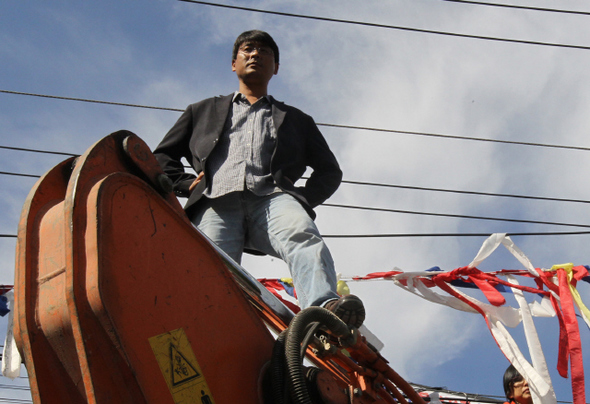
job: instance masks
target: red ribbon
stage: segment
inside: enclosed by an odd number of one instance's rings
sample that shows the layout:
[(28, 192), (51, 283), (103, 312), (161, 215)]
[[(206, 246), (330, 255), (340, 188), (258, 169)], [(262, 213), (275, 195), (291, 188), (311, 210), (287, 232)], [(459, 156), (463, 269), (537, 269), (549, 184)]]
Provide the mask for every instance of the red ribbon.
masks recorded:
[(277, 279), (269, 279), (263, 278), (258, 280), (261, 284), (284, 304), (295, 314), (301, 310), (299, 306), (283, 298), (277, 291), (284, 290), (284, 287), (281, 282)]
[[(485, 273), (476, 268), (462, 267), (449, 272), (438, 273), (418, 278), (428, 287), (437, 286), (446, 292), (464, 302), (481, 314), (490, 328), (489, 320), (484, 310), (461, 294), (457, 292), (448, 284), (455, 280), (460, 280), (473, 283), (483, 292), (490, 304), (497, 306), (505, 305), (505, 299), (495, 287), (499, 284), (527, 292), (549, 296), (557, 316), (560, 328), (559, 347), (557, 370), (562, 377), (568, 378), (568, 361), (571, 365), (572, 385), (574, 404), (585, 404), (585, 387), (581, 341), (573, 300), (568, 284), (568, 276), (566, 271), (560, 268), (556, 272), (542, 271), (539, 267), (535, 269), (539, 277), (534, 278), (537, 288), (513, 284), (501, 279), (496, 276), (509, 274), (533, 277), (528, 271), (518, 270), (504, 270), (497, 272)], [(295, 312), (299, 312), (299, 307), (283, 299), (276, 290), (284, 290), (283, 286), (276, 280), (262, 279), (261, 281), (270, 291)], [(362, 277), (354, 277), (353, 280), (363, 280), (383, 278), (390, 278), (404, 272), (398, 271), (371, 273)], [(575, 287), (577, 282), (588, 276), (588, 270), (583, 266), (573, 267), (573, 277), (571, 284)], [(543, 290), (543, 285), (560, 297), (561, 305), (552, 293)], [(555, 274), (559, 279), (559, 287), (551, 280)], [(406, 279), (401, 279), (402, 284), (406, 284)]]
[(570, 360), (572, 391), (574, 399), (574, 404), (585, 404), (585, 388), (583, 362), (581, 342), (578, 325), (574, 308), (574, 303), (569, 286), (567, 271), (558, 268), (557, 273), (559, 284), (561, 306), (565, 323), (565, 331), (567, 335), (567, 355), (565, 358), (567, 368), (568, 355)]

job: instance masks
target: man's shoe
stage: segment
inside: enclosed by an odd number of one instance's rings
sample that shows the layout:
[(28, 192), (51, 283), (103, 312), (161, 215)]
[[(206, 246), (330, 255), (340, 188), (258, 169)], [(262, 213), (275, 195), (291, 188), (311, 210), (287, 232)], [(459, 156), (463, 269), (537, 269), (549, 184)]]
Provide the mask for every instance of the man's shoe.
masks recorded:
[(365, 309), (361, 300), (356, 295), (347, 295), (335, 300), (329, 301), (325, 306), (325, 308), (333, 313), (349, 326), (358, 328), (362, 325), (365, 319)]

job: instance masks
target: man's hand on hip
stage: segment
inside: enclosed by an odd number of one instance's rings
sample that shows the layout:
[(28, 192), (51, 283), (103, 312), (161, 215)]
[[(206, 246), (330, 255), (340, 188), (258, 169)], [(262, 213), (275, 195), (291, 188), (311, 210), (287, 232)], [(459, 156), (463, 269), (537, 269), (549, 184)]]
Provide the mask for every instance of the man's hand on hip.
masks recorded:
[(204, 172), (200, 172), (197, 177), (190, 186), (188, 190), (192, 192), (193, 190), (202, 179), (204, 176)]

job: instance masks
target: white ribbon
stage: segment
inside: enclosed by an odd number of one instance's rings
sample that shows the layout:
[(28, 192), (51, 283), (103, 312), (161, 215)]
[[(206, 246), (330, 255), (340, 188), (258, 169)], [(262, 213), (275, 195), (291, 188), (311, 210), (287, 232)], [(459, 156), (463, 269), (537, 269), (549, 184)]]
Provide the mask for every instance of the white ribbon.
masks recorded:
[(4, 294), (8, 300), (10, 309), (8, 321), (8, 327), (3, 350), (2, 369), (2, 374), (10, 379), (14, 379), (20, 376), (21, 362), (21, 357), (16, 345), (16, 342), (14, 338), (14, 293), (12, 290)]
[[(467, 295), (451, 285), (454, 292), (478, 307), (485, 313), (491, 332), (502, 352), (528, 382), (534, 404), (556, 404), (557, 401), (545, 359), (533, 320), (533, 316), (551, 317), (556, 315), (548, 298), (544, 298), (540, 303), (536, 301), (529, 305), (520, 289), (513, 287), (512, 290), (519, 305), (519, 309), (507, 306), (497, 307), (480, 301)], [(430, 272), (414, 272), (398, 274), (392, 278), (395, 284), (427, 300), (468, 312), (478, 312), (456, 296), (440, 295), (424, 285), (420, 278), (437, 274)], [(494, 252), (500, 244), (504, 245), (513, 256), (534, 276), (539, 276), (528, 258), (512, 241), (506, 234), (492, 234), (482, 245), (477, 255), (469, 265), (470, 268), (476, 267)], [(522, 321), (533, 365), (531, 365), (524, 357), (505, 326), (515, 327)], [(509, 282), (518, 286), (516, 278), (508, 275)], [(406, 286), (400, 281), (406, 280)]]

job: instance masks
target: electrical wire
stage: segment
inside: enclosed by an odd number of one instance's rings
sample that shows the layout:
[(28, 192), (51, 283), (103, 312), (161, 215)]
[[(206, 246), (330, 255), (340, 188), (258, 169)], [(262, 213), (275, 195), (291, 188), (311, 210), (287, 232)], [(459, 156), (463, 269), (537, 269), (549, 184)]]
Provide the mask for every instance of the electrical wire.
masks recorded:
[(390, 25), (349, 20), (315, 16), (259, 9), (247, 7), (227, 5), (196, 0), (180, 0), (178, 1), (196, 4), (237, 10), (282, 16), (330, 22), (343, 23), (370, 27), (390, 29), (429, 34), (435, 34), (456, 37), (512, 43), (531, 45), (545, 46), (583, 50), (590, 50), (590, 46), (564, 44), (514, 39), (495, 37), (475, 35), (455, 33), (446, 31), (440, 31)]
[(0, 171), (0, 175), (20, 176), (24, 177), (39, 178), (42, 176), (36, 175), (19, 173), (7, 172)]
[[(353, 238), (357, 239), (372, 238), (413, 238), (422, 237), (426, 238), (443, 237), (452, 237), (456, 238), (471, 237), (489, 237), (493, 232), (489, 232), (485, 233), (397, 233), (375, 234), (321, 234), (322, 238), (345, 239)], [(577, 232), (516, 232), (506, 233), (509, 237), (518, 236), (555, 236), (578, 235), (586, 235), (590, 234), (590, 231), (581, 231)]]
[[(415, 383), (409, 382), (412, 387), (418, 392), (425, 392), (432, 391), (451, 395), (462, 396), (461, 398), (439, 397), (442, 402), (451, 402), (464, 401), (467, 403), (471, 402), (486, 403), (496, 403), (500, 404), (506, 401), (504, 396), (489, 395), (485, 395), (474, 393), (469, 393), (452, 391), (442, 387), (433, 387)], [(500, 400), (495, 399), (500, 397)]]
[(590, 12), (582, 11), (569, 10), (559, 9), (555, 9), (539, 7), (526, 6), (494, 3), (476, 1), (464, 0), (442, 0), (442, 1), (475, 5), (488, 6), (492, 7), (505, 8), (526, 10), (533, 11), (538, 11), (569, 14), (579, 15), (583, 15), (587, 16), (590, 15)]
[[(449, 139), (475, 141), (488, 142), (515, 145), (529, 146), (584, 151), (590, 151), (590, 147), (561, 145), (507, 140), (472, 137), (424, 132), (399, 130), (361, 126), (347, 125), (317, 122), (318, 126), (344, 129), (361, 130), (375, 132), (390, 133), (419, 136), (442, 138)], [(150, 109), (168, 111), (183, 112), (183, 109), (143, 105), (90, 99), (49, 95), (33, 93), (20, 92), (0, 89), (0, 93), (38, 97), (81, 102), (105, 104), (117, 106), (121, 106)], [(65, 154), (71, 156), (78, 156), (75, 154)], [(6, 146), (2, 146), (2, 148), (11, 148)]]
[(12, 398), (4, 397), (0, 397), (0, 403), (10, 403), (17, 404), (15, 403), (30, 404), (28, 403), (32, 404), (33, 402), (34, 401), (23, 399)]
[(13, 390), (17, 390), (30, 391), (30, 387), (26, 386), (16, 386), (4, 384), (0, 384), (0, 388), (5, 389)]
[[(453, 237), (457, 238), (468, 237), (489, 237), (493, 232), (489, 232), (485, 233), (394, 233), (372, 234), (321, 234), (322, 238), (344, 239), (387, 238), (415, 238), (422, 237), (426, 238), (447, 237)], [(577, 232), (517, 232), (505, 233), (509, 236), (556, 236), (579, 235), (586, 235), (590, 234), (590, 231), (579, 231)], [(0, 234), (0, 238), (17, 238), (17, 235)]]
[(396, 213), (430, 216), (448, 217), (466, 219), (472, 219), (492, 221), (500, 221), (520, 223), (535, 224), (554, 225), (570, 227), (590, 228), (590, 225), (558, 222), (539, 221), (520, 219), (500, 218), (477, 216), (442, 213), (424, 212), (383, 208), (379, 208), (349, 205), (325, 203), (320, 206), (363, 210)]
[[(370, 182), (347, 180), (345, 179), (340, 182), (344, 184), (379, 187), (405, 189), (423, 191), (447, 193), (453, 193), (467, 195), (498, 197), (535, 200), (574, 203), (590, 204), (590, 200), (550, 197), (526, 195), (515, 194), (495, 193), (477, 191), (473, 191), (450, 189), (415, 186)], [(34, 178), (40, 178), (40, 175), (10, 172), (0, 171), (0, 175), (18, 176)], [(44, 152), (30, 149), (25, 150), (27, 151), (34, 152)], [(301, 177), (305, 180), (309, 177)]]
[(515, 198), (537, 200), (550, 201), (565, 202), (582, 203), (586, 204), (590, 203), (590, 200), (549, 197), (537, 196), (514, 194), (494, 193), (475, 191), (458, 190), (438, 188), (423, 187), (403, 185), (356, 181), (346, 180), (341, 180), (342, 183), (357, 185), (361, 185), (377, 187), (395, 188), (425, 191), (448, 193), (453, 193), (471, 195), (496, 197)]
[(324, 123), (317, 123), (318, 126), (332, 127), (346, 129), (350, 129), (380, 132), (432, 137), (452, 139), (478, 141), (527, 146), (543, 147), (576, 150), (590, 151), (590, 147), (570, 146), (551, 144), (546, 144), (531, 142), (515, 141), (495, 139), (472, 137), (454, 135), (440, 134), (424, 132), (404, 131), (400, 130), (386, 129), (358, 126), (344, 125)]
[(95, 100), (86, 99), (82, 98), (66, 97), (52, 95), (48, 95), (32, 93), (21, 92), (6, 90), (0, 90), (0, 92), (5, 93), (20, 95), (25, 95), (39, 97), (54, 99), (75, 101), (84, 102), (105, 104), (109, 105), (134, 107), (151, 109), (173, 111), (177, 112), (181, 112), (184, 110), (171, 108), (150, 106), (134, 104), (115, 102)]
[[(492, 217), (431, 212), (415, 211), (385, 208), (325, 203), (319, 206), (370, 211), (427, 216), (446, 217), (465, 219), (508, 222), (515, 223), (538, 224), (558, 226), (585, 228), (590, 228), (590, 225), (572, 223), (558, 222)], [(480, 236), (489, 236), (490, 233), (474, 233), (470, 234), (460, 233), (429, 233), (425, 234), (359, 234), (337, 235), (321, 235), (326, 238), (372, 238), (395, 237), (440, 237), (463, 236), (467, 237)], [(578, 232), (534, 232), (511, 233), (511, 235), (575, 235), (590, 234), (590, 231), (580, 231)], [(16, 238), (16, 235), (6, 234), (0, 234), (0, 238)]]
[[(454, 399), (454, 401), (478, 402), (506, 402), (506, 399), (504, 395), (485, 394), (469, 393), (461, 392), (450, 390), (445, 387), (433, 387), (420, 384), (412, 382), (409, 383), (415, 390), (419, 392), (426, 391), (435, 391), (455, 395), (467, 397), (467, 400), (458, 398)], [(557, 400), (557, 403), (564, 404), (572, 404), (572, 401), (565, 401)], [(452, 400), (448, 398), (441, 398), (441, 400), (448, 401)], [(490, 399), (498, 398), (499, 400), (490, 401)]]
[(62, 155), (72, 157), (76, 157), (80, 155), (69, 153), (44, 150), (36, 149), (24, 148), (8, 146), (0, 146), (0, 149), (4, 149), (18, 151), (32, 152), (39, 153), (51, 154), (58, 155)]

